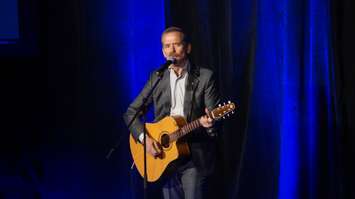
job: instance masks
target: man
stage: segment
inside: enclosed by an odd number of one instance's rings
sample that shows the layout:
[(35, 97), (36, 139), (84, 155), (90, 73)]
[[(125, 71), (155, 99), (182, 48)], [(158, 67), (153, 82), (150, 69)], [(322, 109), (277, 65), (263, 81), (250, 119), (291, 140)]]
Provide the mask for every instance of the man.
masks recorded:
[[(209, 115), (209, 111), (216, 107), (220, 101), (219, 94), (212, 71), (208, 69), (199, 67), (190, 62), (188, 56), (191, 51), (191, 45), (188, 41), (185, 33), (180, 28), (174, 27), (170, 27), (163, 32), (161, 38), (163, 55), (167, 59), (173, 58), (175, 61), (163, 72), (163, 76), (161, 81), (154, 91), (152, 97), (148, 99), (148, 103), (154, 103), (155, 121), (158, 121), (167, 116), (172, 115), (182, 115), (189, 122), (199, 118), (199, 122), (204, 128), (198, 129), (183, 138), (188, 142), (190, 148), (191, 156), (182, 160), (178, 160), (176, 166), (176, 172), (165, 179), (163, 184), (163, 195), (165, 199), (172, 198), (178, 198), (193, 199), (206, 198), (208, 177), (212, 174), (214, 168), (215, 154), (215, 139), (217, 130), (212, 119), (205, 115)], [(129, 107), (124, 116), (125, 122), (128, 123), (133, 117), (136, 111), (158, 77), (154, 72), (145, 86), (139, 95)], [(143, 133), (144, 126), (137, 118), (133, 123), (130, 130), (138, 141), (142, 143), (144, 138)], [(157, 156), (161, 153), (160, 149), (156, 147), (156, 141), (147, 136), (146, 141), (146, 147), (148, 155)]]

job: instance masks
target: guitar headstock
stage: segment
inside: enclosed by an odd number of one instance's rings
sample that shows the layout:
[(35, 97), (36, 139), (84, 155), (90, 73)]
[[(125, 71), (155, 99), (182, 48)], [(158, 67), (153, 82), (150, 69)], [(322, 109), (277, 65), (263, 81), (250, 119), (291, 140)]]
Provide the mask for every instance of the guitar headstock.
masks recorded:
[(233, 102), (229, 101), (227, 103), (219, 104), (218, 107), (211, 111), (211, 115), (214, 120), (219, 120), (223, 118), (224, 119), (230, 115), (233, 114), (235, 109), (236, 109), (236, 105)]

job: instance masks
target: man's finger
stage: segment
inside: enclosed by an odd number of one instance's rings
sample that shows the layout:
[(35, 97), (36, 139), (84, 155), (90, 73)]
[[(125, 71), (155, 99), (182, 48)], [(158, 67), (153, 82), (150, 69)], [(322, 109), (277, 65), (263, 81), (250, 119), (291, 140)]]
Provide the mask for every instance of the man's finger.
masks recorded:
[(205, 109), (205, 113), (206, 111), (207, 118), (211, 118), (212, 116), (211, 117), (211, 113), (206, 107)]
[(156, 153), (159, 154), (161, 152), (160, 148), (157, 143), (158, 142), (153, 142), (153, 147)]

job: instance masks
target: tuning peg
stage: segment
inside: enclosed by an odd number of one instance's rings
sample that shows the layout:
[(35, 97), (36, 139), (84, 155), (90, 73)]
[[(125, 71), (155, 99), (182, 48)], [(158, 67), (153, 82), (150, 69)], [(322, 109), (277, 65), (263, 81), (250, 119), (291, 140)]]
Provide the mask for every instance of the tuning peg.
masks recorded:
[(232, 103), (230, 102), (232, 101), (228, 101), (228, 104)]
[(221, 104), (218, 104), (219, 107), (221, 107)]
[(223, 119), (225, 119), (225, 116), (223, 116)]
[(229, 117), (229, 114), (227, 114), (227, 117)]
[(233, 111), (230, 113), (234, 114), (234, 111)]

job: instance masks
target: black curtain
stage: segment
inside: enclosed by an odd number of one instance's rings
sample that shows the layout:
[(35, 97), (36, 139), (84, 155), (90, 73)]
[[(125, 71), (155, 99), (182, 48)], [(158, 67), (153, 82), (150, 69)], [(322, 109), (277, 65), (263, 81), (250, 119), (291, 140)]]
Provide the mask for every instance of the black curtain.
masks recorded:
[(339, 153), (338, 166), (341, 171), (341, 176), (338, 176), (341, 180), (344, 195), (341, 195), (345, 198), (355, 198), (355, 193), (353, 189), (355, 186), (354, 160), (355, 154), (355, 125), (353, 121), (355, 106), (355, 84), (354, 80), (355, 70), (355, 63), (353, 50), (355, 45), (355, 25), (354, 27), (355, 19), (354, 9), (355, 5), (353, 1), (344, 0), (342, 1), (334, 1), (332, 5), (333, 7), (333, 17), (334, 45), (336, 57), (335, 63), (336, 63), (335, 71), (336, 79), (335, 96), (337, 104), (336, 108), (338, 113), (336, 120), (339, 131), (341, 135), (340, 140), (341, 138), (337, 153)]
[[(126, 140), (128, 132), (120, 117), (128, 105), (124, 103), (125, 93), (116, 92), (124, 87), (124, 77), (117, 77), (118, 66), (117, 53), (112, 51), (112, 41), (106, 37), (107, 33), (102, 29), (104, 16), (111, 1), (65, 1), (33, 1), (31, 5), (21, 2), (31, 10), (25, 15), (35, 20), (33, 25), (38, 32), (31, 32), (38, 36), (38, 52), (30, 56), (0, 56), (2, 84), (2, 115), (6, 118), (2, 126), (0, 178), (0, 198), (63, 198), (67, 197), (102, 198), (126, 198), (134, 195), (135, 188), (141, 184), (131, 179), (129, 152)], [(237, 113), (223, 124), (224, 132), (219, 141), (218, 167), (214, 179), (215, 189), (211, 198), (278, 198), (278, 154), (280, 138), (275, 134), (250, 134), (267, 128), (270, 132), (277, 129), (274, 119), (265, 114), (265, 121), (271, 121), (270, 126), (260, 123), (250, 122), (263, 120), (255, 117), (255, 112), (263, 112), (263, 105), (269, 106), (277, 112), (279, 103), (253, 104), (253, 99), (264, 96), (255, 96), (255, 74), (260, 73), (255, 60), (258, 37), (257, 25), (262, 17), (258, 13), (264, 1), (196, 0), (165, 0), (166, 26), (180, 26), (190, 34), (193, 42), (193, 53), (192, 58), (197, 64), (213, 68), (218, 75), (220, 88), (226, 100), (236, 101), (239, 106)], [(334, 127), (332, 137), (322, 136), (319, 140), (319, 153), (316, 198), (354, 198), (355, 176), (353, 160), (355, 156), (355, 128), (354, 124), (355, 100), (354, 77), (355, 64), (353, 53), (355, 29), (354, 2), (350, 0), (333, 0), (331, 4), (331, 42), (334, 67), (330, 74), (335, 77), (331, 88), (334, 116), (331, 121)], [(302, 198), (311, 198), (307, 180), (307, 173), (301, 169), (297, 197)], [(109, 149), (122, 134), (122, 142), (118, 151), (110, 161), (105, 160), (105, 156)], [(265, 149), (271, 149), (267, 152), (272, 158), (268, 159), (262, 155)], [(334, 162), (328, 161), (329, 154), (334, 154)], [(322, 129), (330, 121), (321, 121)], [(306, 5), (308, 1), (302, 1), (298, 6)], [(333, 143), (335, 147), (329, 148), (329, 143)], [(265, 163), (261, 167), (254, 163)], [(308, 152), (303, 150), (302, 155)]]
[[(216, 1), (212, 0), (204, 1), (187, 1), (166, 1), (166, 8), (167, 26), (178, 26), (190, 33), (193, 43), (193, 60), (198, 64), (211, 67), (218, 73), (220, 88), (224, 96), (237, 101), (240, 105), (237, 115), (224, 123), (224, 134), (221, 138), (219, 152), (219, 167), (217, 173), (218, 191), (216, 196), (238, 198), (276, 198), (278, 190), (272, 183), (277, 183), (277, 176), (280, 168), (270, 168), (264, 170), (273, 174), (258, 173), (258, 169), (243, 169), (243, 164), (254, 164), (245, 156), (247, 149), (247, 143), (251, 139), (263, 139), (259, 136), (252, 137), (250, 127), (263, 124), (249, 123), (251, 115), (251, 103), (255, 69), (255, 52), (256, 34), (264, 34), (257, 31), (257, 23), (264, 17), (257, 14), (264, 1)], [(352, 162), (354, 158), (354, 125), (353, 121), (355, 85), (353, 80), (355, 64), (352, 58), (354, 43), (354, 2), (347, 0), (329, 2), (331, 25), (329, 31), (331, 47), (330, 53), (333, 57), (334, 68), (330, 71), (329, 78), (333, 76), (331, 90), (331, 95), (333, 100), (332, 110), (335, 116), (327, 123), (325, 115), (317, 125), (322, 126), (320, 131), (317, 149), (319, 151), (317, 159), (319, 171), (315, 178), (317, 182), (313, 191), (309, 184), (309, 174), (307, 169), (301, 169), (297, 197), (304, 198), (355, 198), (351, 187), (354, 187), (354, 166)], [(289, 14), (306, 16), (312, 1), (302, 1), (302, 3), (294, 4), (293, 8), (296, 12)], [(301, 149), (305, 155), (307, 152), (306, 146), (302, 145)], [(304, 42), (308, 38), (304, 36), (297, 42)], [(297, 22), (308, 24), (306, 17), (303, 17), (303, 21)], [(324, 132), (333, 132), (331, 136), (327, 137)], [(276, 146), (280, 140), (274, 140)], [(258, 154), (249, 152), (249, 156)], [(303, 160), (303, 164), (307, 164), (307, 160)], [(317, 103), (324, 103), (321, 99)], [(335, 158), (332, 163), (331, 156)], [(319, 114), (327, 114), (320, 111)], [(334, 124), (334, 128), (328, 126)], [(247, 173), (256, 172), (257, 174)], [(307, 70), (306, 66), (303, 70)]]

